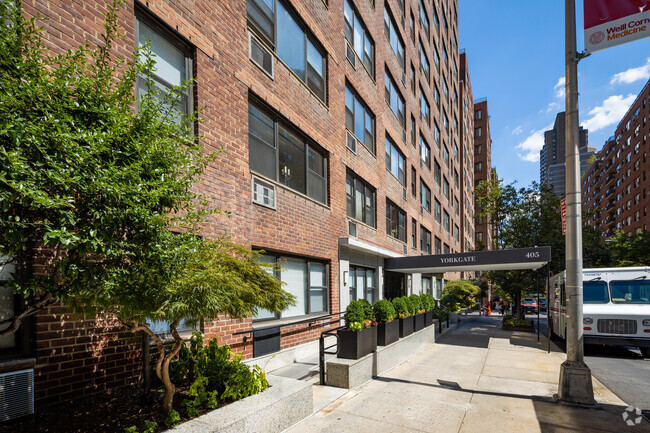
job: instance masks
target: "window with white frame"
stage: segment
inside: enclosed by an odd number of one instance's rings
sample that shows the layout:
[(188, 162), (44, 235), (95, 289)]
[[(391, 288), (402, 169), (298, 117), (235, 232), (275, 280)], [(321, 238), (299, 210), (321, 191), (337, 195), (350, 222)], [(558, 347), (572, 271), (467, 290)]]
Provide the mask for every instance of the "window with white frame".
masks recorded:
[(370, 111), (365, 103), (348, 83), (346, 83), (345, 94), (346, 120), (346, 128), (353, 133), (356, 137), (371, 153), (375, 153), (375, 115)]
[(375, 228), (376, 200), (376, 194), (375, 189), (359, 177), (348, 171), (346, 178), (346, 200), (347, 216)]
[(346, 39), (353, 48), (357, 56), (361, 59), (364, 66), (372, 78), (374, 78), (374, 61), (375, 45), (366, 27), (361, 20), (359, 15), (350, 0), (345, 0), (344, 7), (344, 30)]
[(377, 301), (377, 292), (376, 269), (352, 265), (351, 264), (349, 272), (349, 281), (350, 301), (362, 299), (365, 299), (372, 304)]
[(404, 156), (395, 143), (386, 135), (385, 143), (386, 157), (386, 169), (392, 173), (397, 178), (401, 184), (405, 185), (406, 175), (405, 167), (406, 161)]

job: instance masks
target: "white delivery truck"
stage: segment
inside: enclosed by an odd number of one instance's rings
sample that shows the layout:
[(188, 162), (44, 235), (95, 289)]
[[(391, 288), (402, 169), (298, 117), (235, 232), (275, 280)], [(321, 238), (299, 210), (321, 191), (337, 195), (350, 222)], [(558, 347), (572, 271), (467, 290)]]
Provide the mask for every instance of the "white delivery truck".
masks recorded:
[[(584, 343), (639, 347), (644, 358), (650, 358), (650, 267), (629, 267), (625, 268), (583, 269), (583, 317)], [(566, 335), (566, 305), (567, 299), (565, 286), (566, 278), (566, 270), (551, 277), (548, 293), (548, 323), (550, 332), (564, 339)]]

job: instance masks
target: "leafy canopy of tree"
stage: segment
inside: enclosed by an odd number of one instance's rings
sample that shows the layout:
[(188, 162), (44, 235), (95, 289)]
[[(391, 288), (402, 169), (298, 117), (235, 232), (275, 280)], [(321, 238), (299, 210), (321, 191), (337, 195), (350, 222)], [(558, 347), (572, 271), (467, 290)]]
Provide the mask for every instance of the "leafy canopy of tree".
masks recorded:
[(481, 293), (481, 288), (469, 281), (465, 280), (461, 280), (457, 281), (448, 281), (442, 292), (441, 302), (445, 305), (452, 311), (457, 311), (463, 308), (470, 308), (474, 306)]
[[(262, 308), (280, 312), (294, 301), (293, 296), (282, 290), (279, 281), (255, 260), (258, 255), (223, 238), (212, 240), (200, 238), (200, 226), (207, 216), (218, 212), (206, 198), (195, 193), (193, 187), (217, 155), (204, 152), (200, 137), (191, 137), (192, 128), (199, 119), (191, 114), (179, 122), (176, 107), (183, 89), (174, 87), (168, 94), (156, 92), (151, 73), (156, 63), (148, 48), (137, 50), (131, 58), (117, 57), (113, 48), (120, 35), (116, 12), (124, 1), (114, 0), (107, 10), (102, 45), (91, 49), (89, 44), (56, 56), (47, 53), (35, 19), (26, 20), (20, 7), (13, 7), (10, 2), (0, 2), (0, 178), (0, 256), (17, 268), (8, 285), (28, 301), (25, 310), (13, 318), (5, 334), (17, 331), (24, 318), (57, 301), (84, 313), (111, 313), (134, 331), (144, 331), (155, 341), (159, 350), (156, 372), (165, 386), (164, 408), (171, 409), (174, 387), (169, 377), (169, 363), (183, 343), (176, 329), (182, 320), (217, 319), (221, 312), (238, 318)], [(166, 353), (159, 337), (145, 323), (152, 320), (165, 320), (175, 341), (171, 352)], [(134, 90), (139, 76), (148, 91), (136, 101)], [(46, 265), (35, 274), (34, 260)]]
[(606, 242), (611, 259), (612, 266), (650, 266), (650, 233), (641, 233), (629, 234), (619, 231)]

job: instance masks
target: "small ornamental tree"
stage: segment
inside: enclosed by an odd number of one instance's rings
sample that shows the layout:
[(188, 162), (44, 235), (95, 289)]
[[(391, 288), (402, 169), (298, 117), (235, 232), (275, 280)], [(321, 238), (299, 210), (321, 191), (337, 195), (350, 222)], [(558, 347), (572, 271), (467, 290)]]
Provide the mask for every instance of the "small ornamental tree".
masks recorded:
[(385, 299), (377, 301), (373, 306), (373, 311), (374, 317), (378, 323), (387, 323), (392, 321), (396, 316), (395, 308), (391, 302)]
[(414, 314), (418, 314), (423, 310), (424, 310), (420, 296), (416, 294), (413, 294), (409, 296), (409, 300), (410, 300), (413, 306)]
[(408, 311), (408, 315), (411, 316), (415, 315), (417, 313), (414, 306), (412, 301), (411, 300), (408, 296), (403, 296), (402, 298), (405, 304)]
[(443, 289), (441, 302), (444, 304), (449, 306), (453, 311), (457, 311), (461, 308), (471, 308), (475, 303), (477, 298), (480, 294), (480, 288), (477, 286), (467, 281), (462, 280), (460, 281), (448, 281)]
[(408, 309), (408, 307), (403, 297), (397, 297), (392, 300), (392, 303), (394, 307), (396, 314), (398, 318), (405, 318), (411, 316), (411, 314)]

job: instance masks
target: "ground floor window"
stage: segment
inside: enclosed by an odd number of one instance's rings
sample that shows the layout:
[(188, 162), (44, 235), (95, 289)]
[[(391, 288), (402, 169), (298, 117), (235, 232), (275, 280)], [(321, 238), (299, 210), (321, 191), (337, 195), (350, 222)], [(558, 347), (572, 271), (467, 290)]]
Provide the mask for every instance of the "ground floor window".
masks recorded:
[[(11, 320), (25, 308), (25, 301), (23, 297), (15, 294), (12, 288), (8, 287), (8, 283), (15, 271), (15, 265), (6, 257), (0, 257), (0, 332), (8, 329), (12, 324)], [(32, 352), (32, 343), (31, 338), (33, 331), (33, 317), (29, 317), (22, 320), (21, 327), (15, 332), (0, 338), (0, 360), (15, 359), (27, 356)]]
[(254, 320), (264, 320), (297, 317), (315, 313), (323, 313), (329, 311), (328, 298), (328, 275), (329, 271), (327, 262), (291, 256), (276, 254), (266, 254), (257, 259), (263, 263), (277, 265), (275, 270), (269, 268), (269, 272), (273, 272), (278, 279), (284, 283), (282, 288), (296, 297), (296, 304), (279, 313), (261, 309), (254, 315)]
[(354, 300), (365, 299), (372, 304), (377, 300), (377, 295), (376, 273), (375, 269), (354, 266), (350, 266), (350, 284), (350, 301)]
[(433, 295), (432, 276), (422, 275), (422, 293), (427, 293)]

